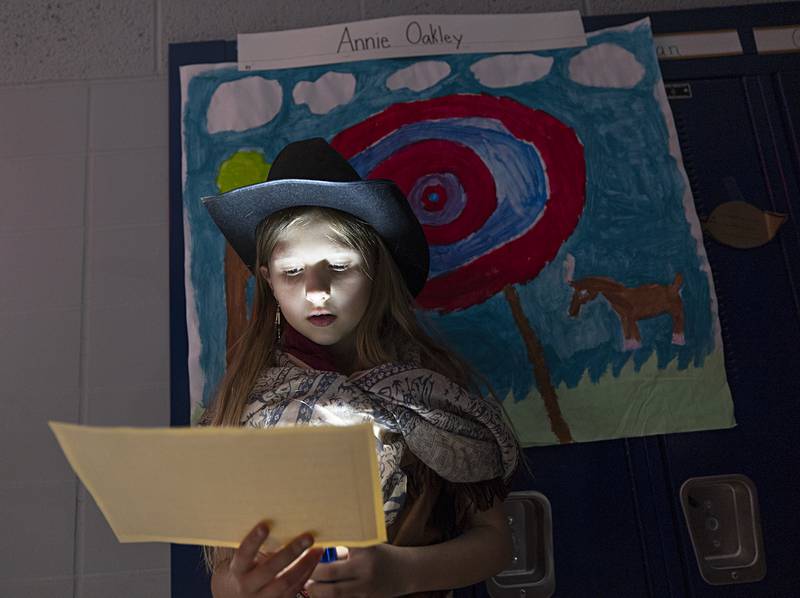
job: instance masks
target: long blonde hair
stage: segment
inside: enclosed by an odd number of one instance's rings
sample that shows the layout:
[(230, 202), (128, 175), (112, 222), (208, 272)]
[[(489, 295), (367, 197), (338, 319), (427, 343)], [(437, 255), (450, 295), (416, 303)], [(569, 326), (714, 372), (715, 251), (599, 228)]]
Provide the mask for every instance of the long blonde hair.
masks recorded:
[[(254, 271), (256, 283), (251, 316), (243, 335), (233, 346), (228, 368), (220, 384), (214, 401), (204, 420), (212, 426), (239, 426), (248, 399), (259, 376), (265, 368), (275, 364), (276, 337), (275, 322), (277, 302), (267, 281), (260, 271), (260, 266), (268, 266), (270, 257), (283, 232), (293, 227), (304, 226), (318, 217), (330, 224), (330, 239), (359, 252), (362, 256), (366, 274), (372, 281), (369, 306), (355, 330), (355, 369), (365, 369), (399, 359), (411, 352), (416, 353), (427, 368), (444, 375), (463, 386), (475, 389), (475, 379), (466, 363), (436, 340), (418, 323), (414, 310), (414, 301), (394, 260), (380, 237), (367, 223), (338, 210), (314, 207), (298, 207), (277, 212), (263, 221), (257, 229), (257, 256)], [(232, 556), (232, 549), (205, 549), (206, 564), (210, 570)]]

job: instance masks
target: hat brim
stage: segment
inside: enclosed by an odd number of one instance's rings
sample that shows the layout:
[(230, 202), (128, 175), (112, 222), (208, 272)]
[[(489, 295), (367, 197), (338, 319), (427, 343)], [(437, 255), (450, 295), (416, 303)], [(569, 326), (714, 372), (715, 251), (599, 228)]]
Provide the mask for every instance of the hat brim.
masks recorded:
[(402, 192), (393, 182), (384, 180), (370, 180), (351, 182), (336, 182), (301, 179), (282, 179), (245, 187), (202, 199), (212, 218), (233, 248), (249, 269), (254, 270), (256, 259), (256, 229), (265, 218), (283, 209), (306, 206), (336, 209), (352, 215), (368, 223), (383, 240), (401, 272), (412, 295), (416, 296), (425, 284), (429, 269), (429, 251), (423, 230)]

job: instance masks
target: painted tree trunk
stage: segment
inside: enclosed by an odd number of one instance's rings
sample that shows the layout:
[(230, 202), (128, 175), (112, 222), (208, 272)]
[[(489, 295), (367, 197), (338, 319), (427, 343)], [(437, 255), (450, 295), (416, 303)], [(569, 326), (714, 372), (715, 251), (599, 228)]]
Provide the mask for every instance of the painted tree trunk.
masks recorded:
[(504, 293), (525, 344), (538, 389), (543, 400), (551, 425), (551, 429), (561, 443), (567, 443), (574, 442), (568, 425), (561, 413), (555, 389), (552, 384), (547, 366), (543, 348), (533, 328), (524, 313), (518, 294), (512, 285), (506, 285), (504, 289)]

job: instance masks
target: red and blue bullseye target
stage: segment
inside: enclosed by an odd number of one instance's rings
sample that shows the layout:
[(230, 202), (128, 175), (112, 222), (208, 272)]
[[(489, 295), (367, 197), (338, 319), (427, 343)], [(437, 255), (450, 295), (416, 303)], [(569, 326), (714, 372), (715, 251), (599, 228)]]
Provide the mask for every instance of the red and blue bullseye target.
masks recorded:
[[(441, 138), (414, 142), (404, 146), (382, 159), (376, 154), (379, 160), (374, 168), (364, 167), (368, 178), (380, 178), (393, 180), (404, 192), (423, 228), (433, 253), (436, 247), (453, 244), (479, 230), (496, 209), (494, 180), (489, 169), (477, 154), (467, 146), (452, 140)], [(360, 171), (363, 153), (353, 159), (354, 168)], [(467, 201), (467, 197), (482, 197), (485, 201)], [(438, 260), (432, 255), (432, 267), (436, 268)], [(382, 148), (384, 152), (390, 149), (391, 144), (386, 143)], [(411, 127), (406, 133), (415, 133)]]
[(549, 114), (525, 106), (511, 99), (482, 95), (457, 95), (394, 105), (339, 133), (331, 144), (350, 161), (362, 177), (392, 179), (403, 190), (422, 225), (431, 248), (431, 274), (417, 302), (424, 308), (451, 311), (483, 302), (509, 284), (531, 281), (552, 258), (576, 226), (584, 205), (585, 169), (582, 145), (572, 130)]

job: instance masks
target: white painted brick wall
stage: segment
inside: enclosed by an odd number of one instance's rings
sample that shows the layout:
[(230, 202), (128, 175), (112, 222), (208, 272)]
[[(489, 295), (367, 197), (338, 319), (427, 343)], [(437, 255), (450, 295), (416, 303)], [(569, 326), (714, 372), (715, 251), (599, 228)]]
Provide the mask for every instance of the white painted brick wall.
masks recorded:
[(0, 119), (0, 411), (0, 596), (47, 598), (167, 597), (169, 593), (169, 547), (158, 544), (119, 544), (91, 498), (78, 485), (45, 424), (48, 419), (97, 424), (167, 425), (169, 420), (168, 315), (167, 47), (170, 42), (235, 38), (235, 33), (298, 28), (369, 18), (418, 13), (504, 13), (578, 9), (588, 15), (751, 3), (746, 0), (383, 0), (3, 0), (0, 9)]

